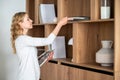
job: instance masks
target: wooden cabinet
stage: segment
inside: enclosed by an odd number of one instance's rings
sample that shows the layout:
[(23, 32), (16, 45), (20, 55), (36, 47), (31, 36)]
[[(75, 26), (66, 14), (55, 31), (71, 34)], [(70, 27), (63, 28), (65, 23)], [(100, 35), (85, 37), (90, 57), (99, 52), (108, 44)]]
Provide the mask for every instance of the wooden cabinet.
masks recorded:
[[(65, 16), (71, 17), (72, 16), (86, 16), (90, 17), (90, 20), (80, 21), (76, 21), (70, 22), (62, 28), (58, 35), (59, 36), (65, 36), (66, 52), (66, 58), (64, 59), (56, 59), (52, 60), (41, 67), (41, 80), (104, 80), (120, 80), (120, 63), (119, 65), (120, 57), (120, 30), (120, 8), (119, 10), (120, 4), (120, 0), (110, 0), (112, 1), (111, 12), (111, 18), (109, 19), (100, 19), (100, 0), (26, 0), (26, 9), (30, 17), (33, 21), (34, 25), (33, 23), (34, 28), (29, 32), (30, 35), (40, 37), (46, 37), (50, 34), (57, 24), (58, 23), (44, 24), (40, 23), (39, 18), (39, 5), (43, 3), (46, 4), (51, 3), (55, 5), (55, 10), (58, 20)], [(111, 47), (114, 48), (114, 63), (112, 67), (104, 67), (99, 64), (98, 65), (95, 61), (96, 50), (97, 52), (101, 47), (101, 40), (112, 40), (115, 44)], [(73, 38), (73, 46), (67, 45), (68, 41), (72, 36)]]
[[(93, 69), (93, 70), (86, 68), (86, 69), (83, 67), (71, 65), (63, 64), (59, 64), (48, 62), (50, 63), (47, 63), (43, 66), (42, 66), (41, 70), (42, 68), (41, 73), (41, 80), (104, 80), (102, 79), (107, 80), (113, 80), (113, 77), (111, 73), (103, 72), (102, 71), (96, 72), (98, 71)], [(44, 71), (45, 70), (47, 71)]]

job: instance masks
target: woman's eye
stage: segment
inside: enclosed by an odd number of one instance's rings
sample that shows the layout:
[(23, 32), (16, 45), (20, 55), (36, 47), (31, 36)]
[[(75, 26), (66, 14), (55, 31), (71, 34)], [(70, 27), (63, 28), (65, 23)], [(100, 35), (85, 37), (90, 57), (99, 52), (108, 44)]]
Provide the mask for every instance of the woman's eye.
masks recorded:
[(29, 19), (28, 17), (27, 21), (31, 20)]

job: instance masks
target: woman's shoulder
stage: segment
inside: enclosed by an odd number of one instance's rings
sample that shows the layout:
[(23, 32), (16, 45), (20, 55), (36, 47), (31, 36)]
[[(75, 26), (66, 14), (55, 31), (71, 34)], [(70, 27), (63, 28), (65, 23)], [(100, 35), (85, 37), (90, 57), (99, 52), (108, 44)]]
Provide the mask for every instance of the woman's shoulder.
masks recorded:
[(21, 35), (17, 37), (16, 41), (22, 41), (32, 38), (31, 36), (25, 35)]

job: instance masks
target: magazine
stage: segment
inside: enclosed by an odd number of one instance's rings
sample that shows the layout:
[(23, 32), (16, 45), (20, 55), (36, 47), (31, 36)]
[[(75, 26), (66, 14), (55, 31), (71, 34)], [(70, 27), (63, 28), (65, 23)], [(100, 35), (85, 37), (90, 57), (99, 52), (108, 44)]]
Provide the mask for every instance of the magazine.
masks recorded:
[(68, 19), (69, 21), (73, 21), (84, 20), (90, 20), (90, 17), (86, 16), (77, 16), (75, 17), (69, 17)]
[(38, 59), (40, 67), (46, 62), (48, 57), (50, 53), (54, 51), (55, 50), (48, 50), (44, 52), (39, 56), (38, 55)]

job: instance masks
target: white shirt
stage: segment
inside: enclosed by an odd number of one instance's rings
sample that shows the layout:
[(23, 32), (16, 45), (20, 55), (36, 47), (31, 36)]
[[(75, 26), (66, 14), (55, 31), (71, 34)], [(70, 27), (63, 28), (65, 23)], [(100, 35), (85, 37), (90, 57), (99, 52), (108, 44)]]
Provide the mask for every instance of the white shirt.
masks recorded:
[(56, 37), (55, 35), (51, 33), (47, 38), (34, 38), (26, 35), (22, 35), (18, 37), (15, 41), (16, 53), (19, 59), (19, 67), (17, 80), (39, 80), (40, 76), (40, 69), (37, 56), (37, 48), (35, 47), (40, 46), (44, 46), (48, 45), (52, 43)]

